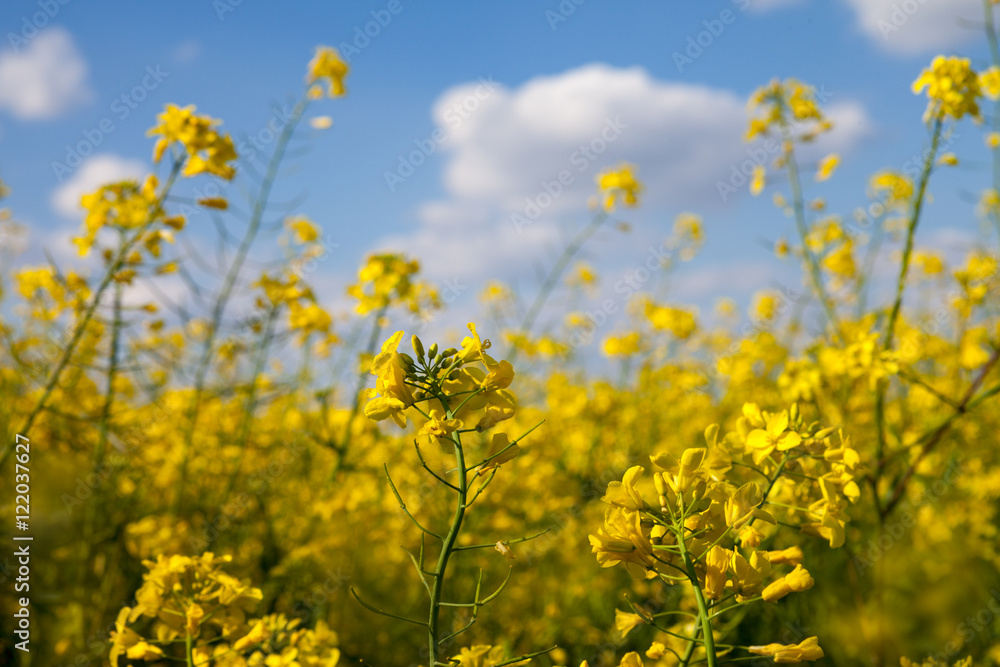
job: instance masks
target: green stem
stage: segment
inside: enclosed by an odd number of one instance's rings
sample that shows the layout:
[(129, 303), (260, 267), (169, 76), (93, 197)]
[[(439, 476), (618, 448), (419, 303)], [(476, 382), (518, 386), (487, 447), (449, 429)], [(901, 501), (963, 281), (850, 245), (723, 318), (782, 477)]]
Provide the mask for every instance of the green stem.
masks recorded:
[(924, 163), (907, 228), (907, 235), (896, 287), (896, 294), (888, 322), (883, 349), (890, 350), (893, 342), (895, 325), (898, 319), (905, 289), (905, 285), (914, 243), (915, 232), (919, 222), (925, 198), (926, 190), (937, 154), (943, 125), (941, 117), (938, 116), (934, 124), (931, 146)]
[[(363, 368), (359, 373), (355, 390), (352, 396), (352, 406), (350, 414), (346, 423), (343, 438), (337, 448), (338, 458), (332, 469), (327, 481), (327, 487), (333, 482), (339, 472), (343, 467), (353, 435), (353, 425), (361, 409), (362, 402), (359, 396), (368, 380), (370, 373)], [(373, 355), (382, 331), (382, 326), (381, 322), (389, 306), (384, 306), (375, 314), (374, 323), (365, 351), (369, 355)]]
[[(914, 243), (915, 232), (919, 222), (927, 187), (937, 154), (943, 125), (940, 113), (935, 120), (930, 148), (925, 159), (907, 226), (907, 235), (896, 286), (896, 292), (886, 329), (883, 350), (888, 351), (892, 348), (895, 328), (901, 309), (909, 266)], [(888, 381), (884, 379), (879, 382), (876, 398), (875, 413), (877, 434), (876, 451), (877, 466), (873, 484), (877, 494), (877, 480), (881, 475), (886, 442), (885, 403)]]
[(701, 626), (696, 624), (692, 637), (691, 637), (680, 663), (679, 667), (688, 667), (689, 663), (698, 644), (696, 641), (701, 630)]
[(833, 304), (825, 289), (818, 259), (809, 247), (807, 239), (808, 233), (803, 192), (799, 171), (794, 150), (794, 144), (790, 136), (790, 129), (783, 125), (782, 130), (785, 148), (784, 153), (786, 168), (789, 178), (796, 224), (802, 245), (802, 249), (809, 271), (813, 286), (826, 314), (829, 321), (835, 330), (839, 331), (839, 321)]
[(293, 109), (288, 121), (278, 138), (257, 196), (254, 202), (248, 227), (226, 276), (223, 285), (215, 302), (202, 353), (196, 372), (193, 396), (186, 415), (178, 483), (173, 506), (173, 514), (177, 512), (183, 497), (194, 437), (208, 374), (215, 351), (215, 341), (227, 305), (240, 275), (244, 263), (259, 230), (270, 194), (288, 143), (310, 100), (304, 95)]
[[(608, 218), (608, 212), (602, 209), (580, 233), (567, 245), (551, 270), (532, 304), (521, 325), (521, 330), (524, 335), (528, 336), (544, 306), (573, 257)], [(512, 344), (504, 356), (513, 363), (517, 355), (517, 349)]]
[[(134, 234), (121, 245), (117, 253), (109, 264), (108, 269), (93, 295), (82, 317), (77, 323), (72, 336), (45, 385), (43, 393), (24, 423), (17, 432), (28, 437), (31, 428), (37, 418), (45, 408), (63, 372), (67, 366), (89, 323), (95, 314), (105, 292), (139, 240), (163, 212), (162, 204), (179, 174), (183, 162), (175, 162), (158, 200), (154, 212), (148, 221), (136, 230)], [(8, 445), (0, 456), (0, 467), (14, 449), (12, 445)]]
[(272, 304), (261, 340), (256, 351), (244, 413), (236, 444), (238, 449), (237, 461), (230, 475), (221, 503), (225, 503), (230, 495), (240, 474), (258, 401), (258, 379), (263, 372), (263, 368), (268, 356), (268, 352), (273, 335), (274, 326), (279, 310), (277, 305)]
[[(428, 621), (429, 667), (436, 667), (438, 659), (439, 621), (443, 587), (447, 566), (463, 523), (468, 493), (468, 481), (465, 463), (465, 456), (460, 436), (454, 432), (452, 436), (459, 475), (458, 494), (452, 523), (443, 543), (433, 578)], [(447, 419), (451, 419), (455, 416), (451, 410), (447, 410)], [(447, 406), (446, 397), (439, 396), (442, 405)]]
[[(110, 432), (110, 420), (115, 397), (114, 384), (118, 372), (120, 339), (122, 327), (122, 308), (123, 288), (121, 283), (116, 283), (114, 291), (113, 317), (106, 384), (107, 388), (98, 429), (98, 442), (94, 453), (93, 471), (99, 475)], [(84, 568), (90, 558), (94, 528), (96, 522), (99, 496), (104, 485), (100, 485), (95, 490), (94, 496), (88, 502), (85, 514), (83, 534), (83, 554), (80, 562)], [(85, 577), (81, 576), (80, 582), (85, 581)]]
[(715, 646), (708, 606), (698, 580), (693, 559), (685, 544), (683, 522), (676, 532), (681, 553), (689, 580), (693, 588), (698, 608), (698, 614), (701, 628), (704, 635), (704, 643), (708, 667), (716, 667), (716, 661)]

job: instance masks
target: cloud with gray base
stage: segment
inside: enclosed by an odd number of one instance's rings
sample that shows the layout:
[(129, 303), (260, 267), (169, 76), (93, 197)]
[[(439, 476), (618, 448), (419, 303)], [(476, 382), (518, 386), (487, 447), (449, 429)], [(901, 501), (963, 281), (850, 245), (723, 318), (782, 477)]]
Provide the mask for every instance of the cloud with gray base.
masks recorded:
[[(745, 98), (728, 90), (656, 79), (640, 67), (619, 68), (594, 63), (556, 75), (533, 78), (514, 90), (493, 82), (487, 96), (481, 82), (456, 87), (439, 96), (432, 113), (442, 136), (444, 198), (426, 203), (418, 210), (419, 226), (414, 232), (381, 239), (381, 248), (404, 248), (424, 261), (426, 273), (437, 278), (457, 277), (475, 279), (524, 270), (546, 250), (561, 244), (557, 231), (561, 222), (585, 223), (598, 172), (626, 161), (637, 165), (639, 177), (647, 185), (642, 211), (717, 210), (726, 205), (720, 200), (717, 184), (749, 157), (743, 139), (746, 123)], [(809, 161), (831, 151), (847, 152), (871, 129), (864, 107), (847, 99), (827, 102), (827, 109), (837, 125), (802, 157)]]

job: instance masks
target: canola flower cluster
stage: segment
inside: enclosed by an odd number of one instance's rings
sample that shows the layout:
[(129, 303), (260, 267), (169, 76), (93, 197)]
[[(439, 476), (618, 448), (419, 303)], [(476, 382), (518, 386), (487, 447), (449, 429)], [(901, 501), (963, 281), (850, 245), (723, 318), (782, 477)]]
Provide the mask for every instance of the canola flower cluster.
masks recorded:
[[(960, 262), (915, 242), (934, 172), (960, 162), (941, 148), (941, 136), (1000, 98), (1000, 61), (979, 72), (966, 59), (939, 57), (914, 82), (913, 92), (926, 95), (930, 150), (918, 176), (881, 170), (869, 182), (869, 196), (881, 205), (869, 235), (858, 235), (807, 191), (835, 177), (841, 156), (824, 157), (807, 184), (797, 148), (834, 129), (812, 87), (795, 80), (773, 81), (750, 98), (748, 140), (777, 139), (782, 151), (753, 176), (753, 194), (772, 188), (775, 206), (795, 224), (792, 237), (775, 243), (776, 258), (802, 265), (803, 292), (760, 291), (745, 318), (727, 298), (709, 315), (660, 293), (639, 292), (597, 346), (622, 371), (617, 381), (586, 372), (577, 333), (594, 322), (579, 306), (582, 295), (599, 293), (602, 276), (576, 253), (593, 234), (630, 229), (622, 219), (646, 192), (637, 167), (623, 163), (597, 175), (594, 218), (566, 248), (527, 307), (514, 288), (494, 280), (480, 294), (490, 322), (470, 323), (453, 347), (426, 343), (389, 324), (427, 319), (445, 305), (412, 256), (388, 250), (366, 257), (347, 293), (355, 312), (341, 315), (327, 308), (301, 266), (324, 257), (322, 224), (296, 214), (274, 229), (282, 263), (246, 279), (271, 185), (262, 185), (245, 220), (220, 196), (197, 200), (205, 212), (242, 222), (243, 234), (212, 285), (192, 291), (204, 311), (192, 318), (128, 299), (130, 288), (193, 264), (173, 243), (194, 214), (170, 194), (191, 179), (238, 180), (236, 151), (216, 120), (170, 104), (152, 130), (155, 160), (168, 174), (109, 184), (85, 196), (81, 253), (100, 247), (105, 269), (97, 276), (55, 266), (19, 268), (14, 275), (20, 322), (1, 319), (0, 416), (30, 438), (44, 478), (68, 480), (37, 495), (52, 519), (35, 521), (56, 565), (38, 575), (52, 595), (35, 612), (46, 643), (39, 664), (333, 667), (344, 664), (677, 666), (792, 663), (970, 667), (1000, 663), (995, 607), (983, 591), (999, 585), (1000, 461), (994, 438), (1000, 427), (1000, 324), (998, 320), (1000, 213), (998, 186), (985, 187), (976, 211), (988, 236)], [(301, 99), (272, 153), (274, 174), (295, 128), (320, 98), (344, 96), (349, 67), (332, 48), (320, 47), (308, 67)], [(668, 277), (697, 254), (708, 236), (698, 215), (683, 212), (675, 221), (659, 269)], [(899, 257), (887, 304), (874, 281), (876, 260)], [(246, 286), (254, 296), (251, 314), (237, 318), (232, 294)], [(1000, 135), (992, 128), (983, 139), (987, 152), (1000, 149)], [(15, 605), (6, 589), (0, 593), (0, 619)]]

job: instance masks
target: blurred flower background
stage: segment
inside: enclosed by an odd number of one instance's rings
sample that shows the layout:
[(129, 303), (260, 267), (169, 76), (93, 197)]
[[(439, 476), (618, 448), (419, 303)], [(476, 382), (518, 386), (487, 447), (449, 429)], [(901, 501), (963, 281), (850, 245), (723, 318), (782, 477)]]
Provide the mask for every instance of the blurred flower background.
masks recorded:
[[(727, 0), (680, 3), (566, 1), (428, 5), (410, 0), (285, 4), (227, 0), (132, 3), (26, 0), (0, 6), (0, 389), (1, 534), (14, 535), (15, 508), (30, 495), (30, 586), (20, 587), (14, 548), (0, 552), (0, 663), (31, 665), (511, 665), (771, 664), (1000, 665), (1000, 473), (997, 443), (1000, 343), (997, 249), (1000, 239), (1000, 55), (992, 0)], [(19, 609), (30, 609), (30, 653), (24, 632)]]

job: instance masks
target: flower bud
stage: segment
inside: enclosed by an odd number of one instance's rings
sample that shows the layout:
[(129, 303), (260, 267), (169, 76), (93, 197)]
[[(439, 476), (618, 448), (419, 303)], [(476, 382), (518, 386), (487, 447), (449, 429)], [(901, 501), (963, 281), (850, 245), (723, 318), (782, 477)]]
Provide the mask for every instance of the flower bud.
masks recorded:
[(413, 367), (415, 362), (411, 356), (405, 353), (400, 353), (399, 355), (403, 362), (405, 367), (409, 369)]
[(448, 348), (441, 353), (441, 359), (448, 358), (458, 353), (458, 350), (455, 348)]
[(438, 352), (438, 344), (434, 342), (430, 347), (428, 351), (428, 358), (431, 362), (437, 356)]
[(425, 355), (425, 351), (423, 345), (418, 336), (414, 334), (411, 340), (412, 346), (417, 355), (418, 359), (423, 359)]

